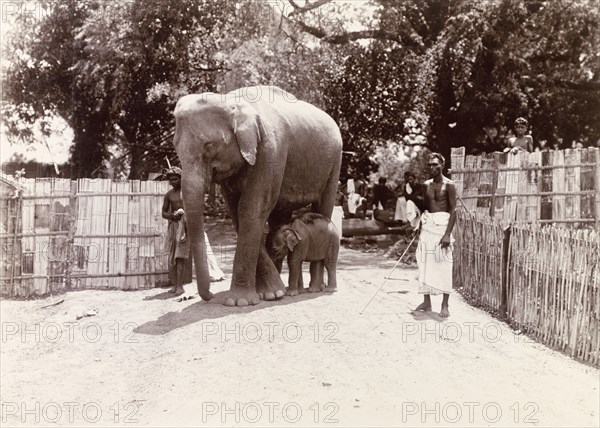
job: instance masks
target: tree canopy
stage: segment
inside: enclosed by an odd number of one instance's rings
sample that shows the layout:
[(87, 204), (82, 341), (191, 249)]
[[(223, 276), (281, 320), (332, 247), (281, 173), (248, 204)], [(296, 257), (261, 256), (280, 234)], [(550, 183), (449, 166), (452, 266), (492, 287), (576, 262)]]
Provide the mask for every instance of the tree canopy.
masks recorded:
[(110, 154), (109, 146), (118, 146), (130, 178), (139, 178), (164, 166), (164, 156), (175, 159), (171, 141), (174, 105), (181, 95), (192, 92), (225, 91), (251, 84), (275, 84), (328, 111), (341, 127), (346, 153), (343, 163), (354, 165), (365, 174), (377, 168), (377, 160), (386, 157), (382, 152), (420, 144), (448, 155), (451, 147), (466, 146), (470, 152), (501, 150), (516, 116), (528, 117), (535, 142), (545, 140), (566, 149), (575, 139), (585, 146), (596, 145), (600, 137), (600, 12), (596, 2), (564, 0), (373, 0), (369, 2), (338, 2), (323, 0), (265, 3), (248, 0), (133, 0), (121, 3), (108, 0), (85, 0), (76, 2), (49, 2), (40, 20), (22, 19), (8, 43), (9, 64), (4, 71), (5, 99), (2, 106), (5, 128), (12, 137), (31, 138), (32, 124), (39, 123), (44, 130), (52, 117), (60, 116), (73, 128), (72, 174), (79, 177), (102, 175)]

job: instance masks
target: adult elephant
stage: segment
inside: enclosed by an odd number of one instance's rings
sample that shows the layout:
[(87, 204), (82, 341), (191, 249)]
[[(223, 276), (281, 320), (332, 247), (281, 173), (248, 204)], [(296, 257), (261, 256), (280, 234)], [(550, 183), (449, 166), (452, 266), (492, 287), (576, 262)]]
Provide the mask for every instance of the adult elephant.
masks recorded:
[(267, 253), (263, 237), (266, 221), (273, 227), (290, 221), (292, 210), (312, 204), (312, 211), (331, 217), (341, 165), (342, 142), (339, 128), (329, 115), (312, 105), (301, 101), (279, 88), (271, 86), (257, 86), (239, 89), (226, 94), (205, 93), (184, 96), (178, 102), (175, 109), (176, 126), (174, 145), (182, 165), (182, 187), (184, 206), (196, 269), (198, 291), (203, 300), (212, 299), (204, 239), (204, 194), (211, 179), (221, 184), (237, 235), (237, 246), (234, 259), (232, 281), (224, 303), (229, 306), (244, 306), (258, 303), (260, 299), (272, 300), (285, 295), (285, 287), (276, 268)]

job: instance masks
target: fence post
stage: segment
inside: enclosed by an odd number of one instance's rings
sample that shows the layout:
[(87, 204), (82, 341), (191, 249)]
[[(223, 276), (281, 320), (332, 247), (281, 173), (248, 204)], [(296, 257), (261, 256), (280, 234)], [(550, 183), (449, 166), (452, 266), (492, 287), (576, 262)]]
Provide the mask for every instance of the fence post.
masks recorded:
[(490, 202), (489, 214), (490, 218), (493, 218), (495, 214), (496, 200), (496, 191), (498, 184), (498, 162), (494, 157), (493, 161), (494, 171), (493, 172), (491, 190), (492, 194)]
[(595, 176), (595, 230), (600, 232), (600, 149), (595, 149), (596, 155)]
[(69, 206), (70, 211), (69, 220), (69, 227), (67, 239), (67, 250), (65, 268), (65, 286), (66, 290), (72, 290), (72, 277), (71, 279), (74, 263), (75, 254), (74, 247), (74, 238), (77, 226), (78, 206), (77, 207), (78, 199), (77, 201), (78, 180), (72, 180), (71, 183)]
[(499, 315), (501, 319), (507, 319), (508, 297), (508, 290), (509, 284), (508, 271), (508, 267), (510, 264), (509, 256), (510, 258), (510, 251), (511, 231), (512, 227), (510, 225), (504, 229), (504, 233), (502, 245), (502, 275), (501, 300), (500, 311)]

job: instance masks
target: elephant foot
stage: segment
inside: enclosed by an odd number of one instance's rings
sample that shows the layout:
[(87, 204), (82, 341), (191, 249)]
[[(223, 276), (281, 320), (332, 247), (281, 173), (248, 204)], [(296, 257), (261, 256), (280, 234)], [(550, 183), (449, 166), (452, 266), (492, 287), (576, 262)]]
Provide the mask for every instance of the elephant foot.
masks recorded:
[(284, 287), (280, 288), (272, 288), (267, 284), (259, 284), (257, 280), (257, 293), (260, 298), (267, 301), (275, 300), (280, 298), (284, 296), (286, 292)]
[(322, 291), (326, 293), (333, 293), (337, 291), (337, 287), (335, 286), (326, 286), (328, 287), (324, 287)]
[(232, 289), (227, 292), (226, 291), (224, 305), (227, 306), (237, 306), (239, 307), (258, 304), (260, 300), (259, 295), (253, 290), (247, 288), (241, 287), (232, 287)]
[(286, 294), (286, 289), (282, 280), (279, 274), (273, 266), (273, 269), (264, 269), (260, 274), (256, 276), (256, 291), (263, 300), (269, 301), (278, 299), (282, 297)]
[(296, 288), (297, 289), (293, 289), (289, 287), (288, 287), (286, 291), (286, 295), (289, 296), (296, 296), (298, 295), (300, 291)]
[(324, 290), (324, 287), (321, 285), (310, 285), (307, 291), (310, 293), (320, 292)]

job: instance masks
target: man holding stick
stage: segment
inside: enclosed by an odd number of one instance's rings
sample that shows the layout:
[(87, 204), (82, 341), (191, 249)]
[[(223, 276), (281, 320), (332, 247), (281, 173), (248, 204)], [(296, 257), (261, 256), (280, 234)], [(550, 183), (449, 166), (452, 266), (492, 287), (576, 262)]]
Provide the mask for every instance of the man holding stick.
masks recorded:
[(448, 304), (449, 296), (452, 291), (452, 245), (453, 239), (451, 234), (456, 220), (456, 188), (453, 182), (442, 174), (445, 162), (444, 157), (438, 153), (429, 154), (428, 164), (432, 179), (425, 181), (423, 190), (424, 200), (424, 211), (420, 220), (420, 236), (416, 256), (419, 269), (419, 293), (424, 294), (424, 300), (414, 311), (432, 311), (430, 295), (443, 294), (440, 316), (445, 318), (449, 316)]

